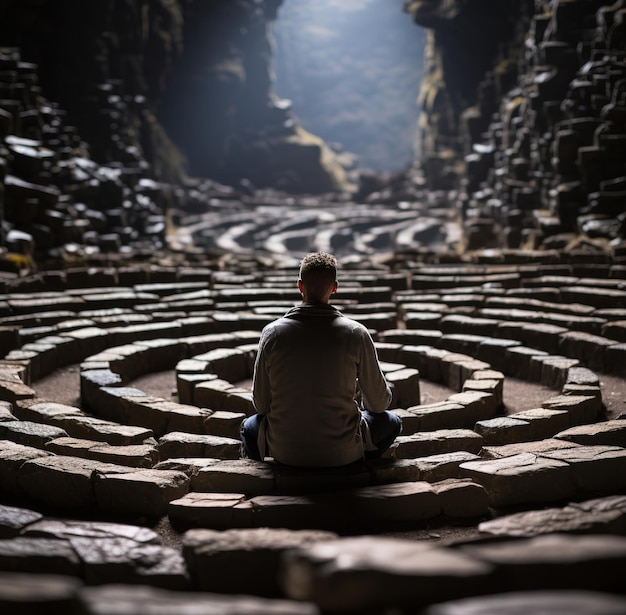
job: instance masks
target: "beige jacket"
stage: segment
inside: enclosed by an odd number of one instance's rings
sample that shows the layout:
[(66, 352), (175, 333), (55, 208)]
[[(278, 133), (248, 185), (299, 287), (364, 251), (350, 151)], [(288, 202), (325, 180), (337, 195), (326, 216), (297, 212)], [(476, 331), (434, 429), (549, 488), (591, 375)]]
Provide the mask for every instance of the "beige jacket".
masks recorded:
[(253, 377), (253, 400), (258, 413), (265, 416), (259, 438), (259, 449), (262, 456), (269, 455), (281, 463), (298, 466), (340, 466), (363, 459), (364, 445), (359, 407), (354, 397), (357, 382), (362, 395), (363, 407), (373, 412), (384, 412), (391, 400), (391, 391), (381, 371), (372, 338), (363, 325), (342, 315), (335, 307), (327, 304), (303, 303), (264, 328), (260, 341)]

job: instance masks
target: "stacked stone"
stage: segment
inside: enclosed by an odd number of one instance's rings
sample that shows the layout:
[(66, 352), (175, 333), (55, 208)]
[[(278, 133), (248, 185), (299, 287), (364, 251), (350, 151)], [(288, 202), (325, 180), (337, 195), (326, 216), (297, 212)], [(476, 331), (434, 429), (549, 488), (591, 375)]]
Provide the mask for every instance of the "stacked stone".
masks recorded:
[[(407, 612), (451, 599), (475, 597), (479, 612), (497, 591), (518, 592), (525, 605), (543, 598), (568, 609), (576, 588), (581, 614), (624, 605), (620, 576), (625, 558), (626, 421), (618, 415), (603, 419), (601, 378), (586, 366), (623, 365), (625, 295), (609, 266), (569, 261), (552, 252), (509, 253), (452, 264), (427, 265), (397, 258), (395, 268), (361, 262), (348, 265), (336, 304), (372, 329), (384, 370), (394, 387), (394, 408), (403, 418), (404, 432), (383, 459), (338, 470), (299, 469), (241, 459), (237, 434), (242, 418), (253, 411), (248, 387), (260, 328), (295, 302), (294, 267), (258, 272), (257, 263), (244, 256), (234, 270), (216, 270), (208, 259), (201, 267), (164, 268), (151, 282), (143, 269), (105, 270), (91, 279), (85, 272), (42, 276), (41, 283), (65, 283), (63, 290), (8, 293), (0, 296), (0, 342), (16, 346), (0, 362), (0, 488), (4, 498), (0, 511), (0, 596), (12, 609), (17, 601), (59, 600), (84, 613), (141, 613), (151, 608), (229, 612), (305, 613), (400, 609)], [(457, 522), (497, 539), (492, 543), (444, 545), (370, 536), (371, 531), (431, 528)], [(79, 365), (80, 408), (50, 401), (37, 394), (38, 381), (59, 367)], [(539, 407), (505, 416), (507, 378), (537, 379), (554, 391)], [(164, 370), (176, 370), (178, 400), (157, 398), (132, 385), (139, 376)], [(421, 404), (420, 379), (443, 384), (451, 393), (442, 403)], [(184, 534), (171, 546), (146, 528), (157, 522)], [(90, 280), (142, 279), (126, 288), (73, 286)], [(535, 515), (510, 516), (517, 507), (538, 508)], [(527, 262), (541, 262), (545, 276)], [(363, 535), (340, 539), (337, 532)]]
[[(625, 75), (622, 25), (623, 3), (575, 1), (570, 0), (554, 3), (539, 3), (531, 22), (517, 84), (504, 95), (499, 110), (483, 134), (471, 129), (476, 113), (465, 114), (466, 161), (467, 177), (465, 183), (467, 197), (464, 203), (465, 244), (468, 249), (496, 245), (514, 247), (567, 247), (580, 236), (604, 246), (611, 242), (615, 245), (624, 237), (623, 198), (626, 175), (624, 160), (625, 132), (623, 79)], [(495, 89), (487, 84), (498, 83), (499, 73), (489, 74), (481, 91), (476, 109), (489, 108), (485, 95)]]
[[(114, 254), (133, 249), (160, 248), (164, 246), (166, 226), (165, 213), (170, 190), (150, 178), (150, 169), (141, 157), (124, 158), (118, 155), (117, 162), (106, 165), (97, 164), (91, 157), (89, 147), (82, 141), (75, 128), (67, 123), (65, 111), (41, 96), (38, 84), (37, 67), (22, 60), (18, 49), (4, 47), (0, 52), (0, 137), (1, 183), (0, 198), (5, 250), (17, 255), (4, 265), (17, 271), (34, 266), (34, 261), (57, 257), (78, 258), (105, 252)], [(114, 98), (114, 92), (107, 92), (108, 99)]]

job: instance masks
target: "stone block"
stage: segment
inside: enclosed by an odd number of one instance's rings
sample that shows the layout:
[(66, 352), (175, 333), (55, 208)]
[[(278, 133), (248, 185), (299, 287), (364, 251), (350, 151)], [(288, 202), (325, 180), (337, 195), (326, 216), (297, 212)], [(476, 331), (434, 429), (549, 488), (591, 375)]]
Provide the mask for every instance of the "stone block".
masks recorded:
[(204, 493), (190, 492), (181, 498), (170, 501), (168, 508), (168, 515), (172, 524), (177, 528), (200, 527), (217, 529), (240, 528), (252, 527), (255, 513), (252, 503), (246, 500), (244, 494), (210, 493)]
[(471, 378), (476, 372), (489, 370), (491, 364), (475, 359), (467, 359), (465, 360), (454, 361), (450, 363), (448, 373), (448, 387), (454, 391), (461, 392), (466, 381)]
[(545, 408), (534, 408), (509, 415), (509, 419), (517, 419), (525, 421), (529, 424), (529, 429), (528, 440), (542, 440), (553, 437), (556, 434), (568, 428), (569, 424), (569, 415), (567, 411), (563, 410), (556, 410)]
[(491, 395), (495, 398), (498, 410), (503, 408), (503, 380), (477, 379), (471, 378), (464, 381), (461, 392), (474, 392), (485, 393)]
[(80, 559), (68, 541), (42, 538), (17, 537), (12, 539), (0, 540), (0, 569), (4, 572), (23, 572), (62, 575), (81, 577)]
[(607, 445), (618, 446), (626, 448), (626, 419), (617, 419), (597, 423), (575, 426), (560, 432), (555, 437), (559, 439), (583, 445)]
[(531, 375), (531, 358), (539, 356), (548, 356), (547, 352), (524, 346), (514, 346), (506, 349), (505, 354), (505, 359), (502, 364), (506, 370), (507, 375), (523, 380), (529, 380)]
[(295, 549), (285, 555), (284, 589), (289, 598), (315, 603), (322, 612), (358, 612), (400, 610), (418, 610), (427, 605), (449, 599), (488, 592), (492, 582), (494, 567), (475, 558), (451, 549), (438, 549), (422, 542), (378, 537), (357, 537), (316, 544), (304, 549)]
[(239, 412), (232, 412), (224, 410), (219, 410), (211, 413), (203, 420), (203, 433), (213, 435), (236, 439), (240, 438), (240, 431), (242, 422), (246, 418), (246, 414)]
[(455, 452), (447, 453), (419, 458), (412, 460), (420, 469), (421, 473), (421, 480), (432, 483), (448, 479), (456, 478), (460, 478), (460, 465), (468, 461), (474, 461), (479, 459), (478, 455), (464, 451), (457, 451)]
[(93, 474), (97, 471), (113, 473), (121, 473), (132, 471), (132, 468), (85, 459), (66, 456), (57, 455), (28, 461), (19, 468), (18, 475), (18, 482), (20, 490), (33, 501), (59, 510), (77, 512), (91, 509), (95, 503), (95, 496), (93, 486)]
[(475, 423), (477, 421), (491, 418), (496, 416), (498, 409), (498, 400), (495, 395), (485, 392), (476, 391), (456, 393), (447, 398), (447, 402), (452, 403), (457, 403), (463, 405), (465, 410), (464, 412), (466, 417)]
[(530, 453), (522, 453), (514, 456), (491, 460), (468, 462), (460, 466), (463, 475), (482, 485), (487, 491), (491, 504), (496, 507), (559, 501), (573, 496), (576, 489), (570, 465), (564, 462), (549, 459)]
[(64, 430), (58, 427), (27, 421), (17, 421), (0, 421), (0, 438), (28, 446), (32, 446), (36, 448), (45, 448), (45, 444), (56, 438), (65, 437), (68, 435)]
[(274, 529), (267, 528), (219, 530), (197, 529), (186, 531), (183, 540), (183, 553), (194, 587), (202, 591), (231, 594), (244, 594), (268, 597), (281, 597), (283, 593), (280, 582), (283, 556), (289, 550), (307, 547), (318, 542), (336, 539), (336, 534), (327, 531)]
[(138, 470), (121, 474), (117, 473), (107, 473), (105, 469), (97, 472), (94, 483), (96, 500), (99, 509), (115, 514), (139, 516), (158, 517), (166, 514), (169, 502), (180, 498), (188, 492), (190, 481), (189, 477), (181, 472), (170, 470)]
[(216, 348), (206, 353), (193, 357), (197, 360), (207, 362), (206, 371), (217, 375), (219, 379), (225, 380), (229, 382), (237, 382), (245, 379), (249, 377), (247, 355), (243, 352), (235, 348)]
[(380, 459), (369, 463), (368, 467), (372, 475), (372, 483), (381, 484), (416, 481), (423, 480), (422, 471), (421, 459), (390, 459)]
[(50, 452), (19, 444), (6, 440), (0, 440), (0, 486), (3, 492), (14, 495), (19, 494), (18, 476), (18, 472), (21, 466), (28, 461), (40, 458), (53, 456)]
[(358, 462), (343, 467), (335, 468), (305, 468), (291, 467), (275, 463), (271, 465), (275, 481), (275, 488), (278, 493), (293, 494), (304, 493), (327, 492), (342, 489), (365, 486), (370, 483), (370, 471), (366, 464)]
[(45, 518), (30, 525), (23, 530), (22, 534), (29, 537), (50, 538), (64, 540), (83, 539), (87, 540), (102, 539), (112, 539), (121, 538), (132, 541), (136, 544), (160, 544), (160, 536), (151, 529), (141, 526), (99, 521), (88, 521), (68, 519)]
[(587, 589), (600, 590), (620, 586), (623, 579), (620, 571), (626, 563), (626, 537), (599, 535), (579, 536), (568, 534), (552, 534), (520, 540), (505, 540), (491, 543), (461, 546), (460, 550), (467, 555), (494, 567), (501, 573), (503, 580), (500, 591), (551, 589)]
[(112, 415), (108, 413), (104, 414), (99, 413), (103, 406), (103, 402), (107, 402), (101, 392), (101, 388), (114, 386), (123, 384), (120, 376), (107, 369), (105, 370), (95, 370), (81, 371), (80, 378), (80, 390), (82, 406), (85, 410), (101, 416), (105, 416), (113, 420), (120, 419), (119, 413)]
[[(431, 404), (410, 407), (406, 410), (413, 416), (411, 423), (403, 420), (403, 435), (409, 435), (418, 431), (432, 431), (442, 429), (451, 429), (467, 427), (472, 427), (474, 422), (465, 410), (465, 406), (458, 403), (452, 403), (445, 401)], [(414, 421), (414, 428), (409, 428)]]
[(611, 346), (618, 344), (618, 340), (615, 340), (579, 331), (569, 331), (560, 335), (560, 352), (569, 357), (575, 357), (595, 371), (607, 372), (607, 365), (606, 350)]
[(227, 393), (235, 387), (229, 382), (219, 378), (197, 384), (194, 390), (194, 402), (197, 406), (214, 410), (229, 409), (226, 403)]
[(487, 363), (492, 366), (502, 366), (506, 364), (507, 350), (522, 345), (520, 341), (514, 339), (510, 339), (495, 337), (483, 340), (479, 345), (476, 354), (476, 358)]
[(541, 382), (543, 385), (556, 390), (561, 390), (565, 383), (570, 369), (579, 365), (578, 359), (565, 357), (554, 355), (546, 355), (548, 356), (534, 357), (531, 360), (531, 379)]
[(473, 431), (465, 429), (444, 429), (428, 432), (420, 432), (406, 436), (400, 435), (390, 449), (391, 456), (398, 458), (415, 458), (459, 451), (466, 451), (472, 453), (478, 453), (483, 445), (483, 438)]
[(123, 537), (72, 537), (69, 542), (80, 558), (84, 581), (90, 585), (113, 584), (133, 584), (154, 585), (162, 588), (179, 590), (188, 588), (187, 570), (180, 550), (152, 543), (139, 542)]
[(164, 460), (169, 458), (190, 456), (195, 457), (208, 457), (222, 459), (238, 459), (240, 455), (241, 442), (235, 439), (203, 434), (193, 434), (182, 432), (171, 432), (159, 439), (158, 446), (160, 458)]
[(38, 512), (27, 509), (4, 505), (0, 504), (0, 539), (12, 538), (22, 533), (24, 529), (42, 519), (43, 516)]
[(561, 395), (542, 402), (542, 408), (567, 411), (569, 417), (570, 426), (593, 423), (597, 420), (602, 410), (602, 400), (592, 396)]
[(551, 451), (556, 449), (573, 448), (581, 445), (553, 438), (544, 440), (526, 442), (497, 446), (484, 446), (481, 453), (486, 459), (498, 459), (512, 456), (524, 453), (540, 454), (546, 451)]
[(351, 524), (386, 522), (415, 522), (436, 517), (441, 513), (441, 507), (438, 498), (429, 483), (422, 481), (370, 486), (342, 492), (338, 496), (338, 503), (343, 511), (344, 521), (352, 519)]
[(392, 401), (389, 408), (406, 408), (420, 404), (420, 397), (419, 374), (418, 370), (411, 368), (405, 368), (387, 374), (386, 377), (392, 389)]
[(220, 461), (199, 470), (191, 479), (191, 489), (196, 492), (243, 493), (248, 497), (258, 495), (269, 494), (273, 492), (275, 487), (274, 467), (266, 463), (245, 459), (236, 459), (231, 461)]
[(489, 498), (484, 488), (480, 485), (468, 479), (450, 478), (433, 484), (432, 487), (439, 499), (443, 515), (452, 519), (486, 517), (489, 513)]
[(588, 510), (576, 504), (571, 504), (561, 508), (551, 508), (527, 511), (501, 517), (480, 523), (478, 528), (481, 533), (494, 536), (527, 537), (556, 533), (597, 534), (624, 534), (626, 530), (626, 513), (618, 508), (603, 510)]
[(528, 421), (506, 416), (508, 417), (498, 417), (477, 422), (473, 430), (483, 437), (485, 444), (490, 446), (508, 444), (517, 442), (530, 440), (530, 425)]
[(556, 450), (541, 454), (548, 458), (566, 462), (571, 466), (577, 493), (622, 493), (626, 486), (626, 450), (620, 447), (599, 445), (579, 446), (580, 447)]
[(248, 501), (253, 510), (253, 526), (295, 529), (325, 529), (334, 530), (346, 523), (346, 507), (340, 507), (343, 501), (327, 494), (310, 494), (306, 495), (266, 495), (253, 497)]

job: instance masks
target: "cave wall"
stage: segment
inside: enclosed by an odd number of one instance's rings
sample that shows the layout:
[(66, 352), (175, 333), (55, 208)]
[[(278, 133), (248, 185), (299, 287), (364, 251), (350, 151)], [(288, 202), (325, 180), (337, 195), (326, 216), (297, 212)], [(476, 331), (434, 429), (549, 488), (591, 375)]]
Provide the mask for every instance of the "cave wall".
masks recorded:
[(3, 0), (0, 4), (0, 46), (19, 48), (21, 60), (36, 65), (40, 90), (48, 99), (59, 103), (68, 113), (70, 120), (90, 146), (91, 154), (98, 162), (120, 161), (130, 165), (151, 164), (156, 175), (164, 179), (179, 180), (183, 174), (181, 159), (157, 121), (155, 114), (158, 101), (165, 87), (167, 74), (182, 48), (182, 16), (180, 4), (175, 0), (99, 0), (95, 2), (80, 0)]
[(168, 87), (160, 107), (160, 116), (170, 135), (187, 155), (191, 174), (212, 177), (228, 184), (239, 186), (243, 182), (258, 187), (273, 187), (287, 191), (316, 193), (348, 188), (346, 173), (339, 159), (324, 141), (302, 129), (292, 115), (288, 101), (280, 100), (274, 92), (272, 23), (276, 18), (283, 0), (222, 0), (213, 2), (189, 1), (183, 3), (184, 26), (183, 30), (184, 50), (169, 78)]
[(405, 6), (417, 23), (430, 28), (427, 55), (427, 74), (421, 94), (422, 113), (420, 128), (421, 165), (430, 189), (454, 190), (464, 229), (464, 247), (471, 250), (487, 247), (581, 249), (602, 253), (617, 249), (626, 236), (626, 42), (626, 2), (622, 0), (541, 0), (518, 2), (478, 0), (406, 0)]

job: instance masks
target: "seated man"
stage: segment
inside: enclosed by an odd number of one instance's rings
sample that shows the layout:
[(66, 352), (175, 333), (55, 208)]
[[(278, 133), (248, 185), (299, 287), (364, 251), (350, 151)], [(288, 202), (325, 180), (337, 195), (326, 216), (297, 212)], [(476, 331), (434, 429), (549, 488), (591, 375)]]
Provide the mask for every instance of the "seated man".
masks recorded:
[(244, 421), (241, 431), (244, 454), (251, 459), (262, 460), (268, 455), (283, 465), (321, 467), (342, 466), (379, 455), (390, 446), (401, 430), (401, 419), (386, 409), (391, 401), (391, 391), (381, 371), (372, 338), (363, 325), (342, 315), (328, 300), (337, 289), (336, 272), (337, 260), (327, 252), (306, 255), (301, 264), (298, 288), (304, 301), (264, 328), (261, 336), (253, 376), (253, 400), (257, 413)]

